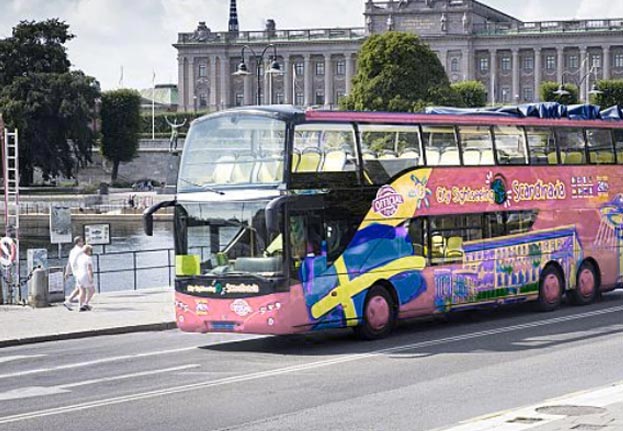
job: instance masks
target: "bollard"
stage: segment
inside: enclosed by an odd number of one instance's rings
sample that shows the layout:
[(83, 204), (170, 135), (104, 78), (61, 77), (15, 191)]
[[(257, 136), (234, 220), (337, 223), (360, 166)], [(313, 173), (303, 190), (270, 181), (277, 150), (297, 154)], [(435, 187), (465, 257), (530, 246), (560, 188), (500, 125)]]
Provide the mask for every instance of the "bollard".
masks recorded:
[(46, 307), (49, 305), (48, 294), (48, 278), (46, 269), (36, 268), (33, 272), (31, 279), (29, 281), (29, 296), (28, 294), (29, 305), (35, 308)]

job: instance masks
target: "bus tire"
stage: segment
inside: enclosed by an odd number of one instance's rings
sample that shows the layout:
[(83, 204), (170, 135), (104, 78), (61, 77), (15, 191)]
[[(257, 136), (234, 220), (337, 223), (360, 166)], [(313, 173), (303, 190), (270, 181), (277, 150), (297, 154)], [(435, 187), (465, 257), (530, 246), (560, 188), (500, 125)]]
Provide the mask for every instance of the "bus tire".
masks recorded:
[(548, 265), (541, 274), (539, 285), (539, 296), (537, 304), (538, 310), (545, 312), (552, 311), (558, 308), (562, 301), (562, 296), (564, 289), (564, 282), (560, 271), (555, 265)]
[(599, 289), (599, 278), (594, 264), (589, 261), (584, 261), (578, 270), (576, 281), (576, 288), (567, 293), (572, 304), (577, 305), (587, 305), (593, 302), (597, 296)]
[(391, 332), (395, 324), (396, 317), (394, 300), (389, 292), (383, 287), (379, 285), (373, 285), (367, 294), (362, 317), (362, 323), (355, 328), (355, 332), (358, 337), (365, 340), (373, 340), (385, 337)]

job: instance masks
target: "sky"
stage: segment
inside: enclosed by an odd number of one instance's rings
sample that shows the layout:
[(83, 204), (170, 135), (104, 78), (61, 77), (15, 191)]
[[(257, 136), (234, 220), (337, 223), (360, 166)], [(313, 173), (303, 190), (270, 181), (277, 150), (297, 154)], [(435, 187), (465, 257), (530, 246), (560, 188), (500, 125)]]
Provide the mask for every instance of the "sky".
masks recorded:
[[(0, 0), (0, 38), (10, 36), (13, 26), (22, 20), (40, 20), (50, 18), (59, 18), (67, 22), (76, 38), (68, 43), (68, 53), (73, 68), (82, 70), (98, 79), (104, 90), (119, 88), (122, 76), (122, 85), (127, 88), (149, 88), (155, 71), (157, 83), (177, 83), (177, 54), (172, 45), (177, 39), (177, 32), (193, 32), (199, 21), (204, 21), (212, 31), (227, 31), (229, 0)], [(265, 20), (272, 17), (279, 29), (347, 27), (363, 27), (364, 0), (238, 0), (240, 31), (263, 29)], [(623, 0), (480, 0), (486, 4), (525, 21), (535, 21), (582, 18), (623, 18)]]

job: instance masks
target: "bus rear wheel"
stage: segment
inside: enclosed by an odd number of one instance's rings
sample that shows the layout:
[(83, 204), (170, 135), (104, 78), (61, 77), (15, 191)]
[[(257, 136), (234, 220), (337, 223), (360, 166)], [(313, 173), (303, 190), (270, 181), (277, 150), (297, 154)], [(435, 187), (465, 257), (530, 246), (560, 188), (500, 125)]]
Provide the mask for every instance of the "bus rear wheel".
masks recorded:
[(541, 275), (539, 287), (539, 296), (537, 306), (540, 311), (552, 311), (558, 308), (561, 304), (564, 287), (563, 286), (563, 278), (559, 270), (555, 266), (551, 265), (545, 268)]
[(593, 302), (597, 295), (599, 287), (599, 280), (595, 266), (590, 262), (587, 261), (583, 262), (578, 271), (576, 281), (576, 288), (568, 292), (571, 303), (575, 305), (587, 305)]
[(367, 295), (364, 307), (362, 323), (355, 328), (355, 332), (358, 337), (365, 340), (373, 340), (382, 338), (388, 335), (392, 330), (394, 326), (396, 317), (395, 312), (395, 305), (391, 295), (383, 286), (375, 285), (369, 291)]

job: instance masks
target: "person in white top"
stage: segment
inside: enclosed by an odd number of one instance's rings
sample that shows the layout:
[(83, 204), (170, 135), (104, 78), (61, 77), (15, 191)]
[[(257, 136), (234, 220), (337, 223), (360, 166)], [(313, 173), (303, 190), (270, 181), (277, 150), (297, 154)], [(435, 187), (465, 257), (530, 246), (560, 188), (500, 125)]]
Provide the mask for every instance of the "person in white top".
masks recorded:
[(65, 268), (64, 278), (66, 283), (71, 276), (74, 287), (69, 297), (65, 300), (64, 305), (67, 309), (72, 310), (71, 302), (79, 295), (79, 288), (75, 280), (75, 273), (78, 259), (79, 255), (83, 253), (82, 249), (84, 245), (84, 239), (80, 236), (76, 236), (73, 242), (74, 246), (69, 253), (68, 262)]
[(79, 302), (80, 306), (79, 311), (90, 311), (92, 308), (89, 303), (93, 296), (95, 291), (93, 265), (91, 256), (92, 254), (92, 246), (86, 244), (82, 249), (83, 253), (78, 256), (75, 274), (77, 284), (80, 290)]

